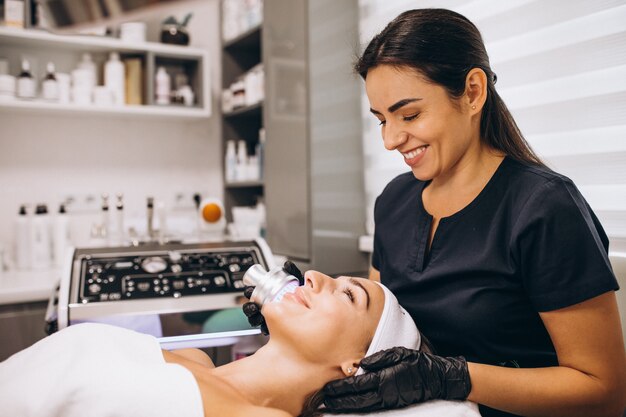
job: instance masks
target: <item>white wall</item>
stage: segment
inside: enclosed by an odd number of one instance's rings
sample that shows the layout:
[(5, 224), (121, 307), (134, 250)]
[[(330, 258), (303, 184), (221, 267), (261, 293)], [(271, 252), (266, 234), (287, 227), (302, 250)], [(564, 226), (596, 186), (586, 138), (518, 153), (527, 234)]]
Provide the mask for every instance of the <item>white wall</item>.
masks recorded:
[[(190, 202), (193, 192), (222, 197), (221, 154), (221, 125), (215, 111), (209, 120), (197, 121), (173, 121), (154, 119), (134, 119), (105, 116), (26, 114), (0, 113), (0, 244), (12, 247), (12, 223), (20, 204), (42, 202), (57, 207), (60, 200), (69, 194), (82, 199), (89, 194), (99, 197), (102, 192), (112, 194), (124, 192), (128, 215), (143, 214), (146, 196), (152, 196), (171, 204), (176, 193), (185, 193), (185, 199)], [(192, 3), (194, 15), (190, 24), (192, 46), (208, 48), (210, 59), (212, 108), (216, 110), (221, 67), (219, 60), (220, 41), (219, 4), (218, 0)], [(156, 40), (158, 35), (158, 22), (149, 22), (149, 40)], [(187, 11), (181, 9), (180, 16)]]
[[(551, 168), (573, 179), (600, 219), (612, 240), (626, 238), (626, 27), (626, 0), (554, 0), (547, 2), (539, 0), (513, 0), (509, 1), (487, 0), (360, 0), (361, 41), (363, 46), (392, 19), (401, 12), (412, 8), (441, 7), (458, 11), (473, 21), (482, 33), (493, 69), (498, 75), (497, 90), (509, 107), (530, 144)], [(380, 138), (379, 126), (369, 112), (367, 98), (363, 95), (364, 145), (366, 175), (367, 211), (371, 233), (374, 200), (388, 181), (406, 169), (399, 154), (385, 151)]]

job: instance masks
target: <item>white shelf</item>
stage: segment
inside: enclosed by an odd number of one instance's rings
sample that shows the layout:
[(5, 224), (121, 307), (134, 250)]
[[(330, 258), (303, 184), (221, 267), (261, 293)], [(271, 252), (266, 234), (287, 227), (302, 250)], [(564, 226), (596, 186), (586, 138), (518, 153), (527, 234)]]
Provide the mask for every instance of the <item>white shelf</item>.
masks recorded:
[[(73, 35), (59, 35), (40, 30), (0, 27), (0, 47), (12, 51), (12, 61), (18, 60), (21, 53), (28, 51), (36, 56), (54, 51), (66, 56), (78, 55), (83, 52), (106, 54), (113, 51), (134, 55), (144, 56), (144, 63), (147, 67), (148, 84), (150, 83), (159, 60), (190, 61), (197, 62), (196, 97), (202, 105), (193, 107), (147, 105), (121, 106), (107, 106), (64, 104), (38, 100), (0, 99), (0, 114), (15, 113), (32, 113), (43, 112), (59, 114), (105, 115), (119, 117), (148, 117), (184, 120), (209, 118), (211, 112), (208, 51), (200, 48), (150, 42), (130, 43), (114, 38), (95, 36)], [(146, 95), (150, 96), (154, 94), (151, 88), (147, 87)]]
[(172, 45), (149, 42), (133, 43), (127, 42), (114, 38), (95, 36), (73, 35), (59, 35), (40, 30), (24, 29), (5, 27), (0, 27), (0, 43), (9, 43), (12, 45), (24, 47), (41, 47), (48, 46), (60, 49), (83, 51), (104, 51), (113, 50), (123, 52), (141, 51), (142, 52), (152, 52), (156, 54), (171, 56), (196, 58), (206, 56), (206, 51), (202, 49), (185, 46)]
[(0, 101), (0, 114), (7, 113), (35, 113), (43, 111), (47, 113), (68, 114), (82, 114), (122, 116), (135, 117), (164, 117), (172, 119), (200, 119), (209, 117), (210, 113), (209, 109), (177, 106), (151, 106), (147, 105), (125, 106), (117, 106), (119, 107), (107, 106), (64, 104), (34, 100), (30, 101), (15, 99), (14, 100)]

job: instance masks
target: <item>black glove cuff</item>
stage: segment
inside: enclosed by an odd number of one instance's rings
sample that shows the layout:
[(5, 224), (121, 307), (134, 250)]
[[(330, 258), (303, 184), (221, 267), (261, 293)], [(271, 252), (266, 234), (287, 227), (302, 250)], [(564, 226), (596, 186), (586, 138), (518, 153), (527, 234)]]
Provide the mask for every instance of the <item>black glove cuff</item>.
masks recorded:
[(445, 386), (445, 391), (443, 398), (451, 400), (466, 400), (471, 391), (471, 381), (466, 359), (461, 356), (457, 357), (450, 357), (446, 358), (449, 362), (449, 367), (446, 373), (447, 375)]

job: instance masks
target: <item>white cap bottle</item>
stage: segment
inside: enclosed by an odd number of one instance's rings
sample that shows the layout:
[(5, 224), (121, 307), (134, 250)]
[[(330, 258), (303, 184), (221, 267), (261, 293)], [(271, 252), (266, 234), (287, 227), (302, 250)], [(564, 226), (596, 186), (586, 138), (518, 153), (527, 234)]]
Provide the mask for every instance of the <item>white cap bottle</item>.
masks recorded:
[(156, 86), (155, 90), (156, 98), (156, 104), (161, 105), (166, 105), (170, 104), (171, 100), (171, 79), (164, 66), (160, 66), (157, 71), (155, 81)]
[(65, 209), (65, 205), (61, 204), (58, 212), (53, 221), (53, 240), (52, 238), (53, 248), (54, 266), (59, 267), (63, 266), (68, 247), (71, 245), (69, 219)]
[(31, 269), (31, 219), (27, 212), (25, 205), (21, 205), (19, 210), (19, 214), (15, 220), (15, 260), (18, 269), (23, 270)]
[(42, 96), (44, 100), (55, 101), (59, 101), (59, 89), (55, 71), (55, 67), (54, 63), (50, 62), (47, 65), (47, 70), (46, 75), (42, 83)]
[(234, 140), (227, 141), (227, 145), (225, 157), (225, 174), (226, 182), (229, 183), (236, 181), (237, 177), (236, 176), (237, 160), (236, 149), (236, 145)]
[(236, 181), (244, 181), (248, 180), (248, 172), (247, 168), (248, 162), (248, 158), (246, 142), (243, 140), (239, 140), (237, 147), (237, 154), (236, 177)]
[(78, 64), (78, 68), (86, 70), (89, 74), (87, 83), (86, 88), (93, 89), (97, 85), (98, 79), (97, 69), (96, 65), (93, 61), (90, 53), (83, 53), (80, 63)]
[(126, 103), (125, 92), (125, 68), (120, 59), (119, 53), (113, 51), (109, 56), (109, 60), (106, 62), (104, 70), (104, 84), (111, 92), (113, 96), (113, 103), (117, 106), (122, 106)]
[(51, 254), (50, 223), (49, 223), (47, 207), (45, 204), (41, 204), (36, 207), (35, 215), (32, 220), (31, 236), (32, 264), (32, 269), (45, 269), (50, 268), (52, 259)]

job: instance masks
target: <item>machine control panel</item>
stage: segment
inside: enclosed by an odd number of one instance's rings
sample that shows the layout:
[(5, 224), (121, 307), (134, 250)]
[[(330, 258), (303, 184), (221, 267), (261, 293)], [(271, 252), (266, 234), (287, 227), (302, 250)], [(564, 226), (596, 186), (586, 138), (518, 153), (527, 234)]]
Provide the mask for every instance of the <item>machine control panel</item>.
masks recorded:
[(83, 304), (97, 302), (168, 297), (178, 298), (186, 296), (242, 292), (245, 286), (242, 281), (244, 273), (250, 266), (260, 262), (259, 255), (256, 250), (243, 248), (237, 250), (201, 252), (203, 251), (186, 252), (173, 250), (162, 253), (94, 255), (83, 256), (80, 260), (80, 277), (78, 302)]

